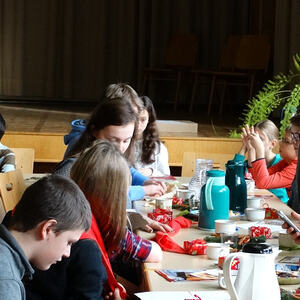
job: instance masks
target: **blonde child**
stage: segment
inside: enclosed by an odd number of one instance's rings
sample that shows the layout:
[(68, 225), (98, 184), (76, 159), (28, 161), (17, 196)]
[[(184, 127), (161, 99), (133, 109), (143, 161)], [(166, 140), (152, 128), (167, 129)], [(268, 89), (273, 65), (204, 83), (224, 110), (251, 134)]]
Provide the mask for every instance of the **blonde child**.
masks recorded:
[(295, 151), (291, 135), (290, 129), (287, 129), (283, 138), (280, 142), (280, 150), (279, 150), (282, 160), (275, 165), (268, 168), (267, 167), (265, 156), (265, 146), (259, 134), (255, 131), (253, 127), (249, 128), (247, 125), (243, 130), (243, 140), (247, 146), (249, 171), (251, 173), (257, 187), (263, 189), (282, 188), (286, 188), (288, 195), (290, 195), (291, 186), (296, 173), (297, 161), (297, 155)]
[[(156, 243), (145, 240), (133, 234), (126, 226), (127, 218), (125, 210), (128, 190), (130, 183), (130, 173), (126, 161), (116, 147), (108, 141), (100, 140), (94, 142), (93, 146), (86, 150), (77, 160), (71, 169), (71, 178), (78, 184), (90, 203), (92, 211), (92, 223), (90, 231), (85, 235), (81, 239), (72, 249), (70, 258), (54, 266), (48, 272), (39, 272), (32, 283), (27, 288), (28, 299), (54, 299), (59, 300), (76, 298), (89, 300), (96, 299), (103, 299), (104, 287), (109, 288), (105, 294), (115, 291), (115, 299), (120, 299), (118, 294), (122, 287), (117, 284), (113, 276), (108, 258), (113, 261), (116, 256), (123, 256), (131, 260), (135, 260), (151, 262), (159, 262), (162, 257), (162, 251)], [(104, 274), (103, 265), (109, 277)]]
[[(276, 154), (273, 149), (277, 146), (279, 138), (279, 133), (278, 129), (274, 123), (270, 120), (264, 120), (257, 123), (254, 127), (255, 132), (258, 134), (261, 140), (264, 145), (264, 157), (266, 162), (267, 168), (274, 166), (282, 160), (280, 154)], [(280, 199), (285, 203), (287, 202), (289, 198), (287, 192), (285, 188), (270, 188), (269, 191), (276, 195)], [(247, 152), (247, 147), (244, 139), (242, 139), (243, 144), (241, 149), (239, 153), (235, 155), (234, 160), (243, 161)], [(249, 158), (248, 161), (249, 164)]]

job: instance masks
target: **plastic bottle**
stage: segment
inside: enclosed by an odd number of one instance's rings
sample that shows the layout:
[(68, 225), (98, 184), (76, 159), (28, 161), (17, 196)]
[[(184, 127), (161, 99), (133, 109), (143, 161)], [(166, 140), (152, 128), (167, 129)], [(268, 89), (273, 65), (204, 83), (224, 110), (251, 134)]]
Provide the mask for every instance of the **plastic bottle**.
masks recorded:
[[(191, 206), (195, 206), (190, 208), (193, 208), (198, 207), (200, 202), (200, 193), (201, 187), (205, 184), (206, 180), (206, 172), (212, 168), (213, 162), (212, 160), (202, 159), (196, 159), (196, 164), (195, 171), (194, 175), (189, 183), (189, 189), (191, 193), (190, 199), (191, 197), (190, 207)], [(191, 205), (192, 201), (193, 205)]]

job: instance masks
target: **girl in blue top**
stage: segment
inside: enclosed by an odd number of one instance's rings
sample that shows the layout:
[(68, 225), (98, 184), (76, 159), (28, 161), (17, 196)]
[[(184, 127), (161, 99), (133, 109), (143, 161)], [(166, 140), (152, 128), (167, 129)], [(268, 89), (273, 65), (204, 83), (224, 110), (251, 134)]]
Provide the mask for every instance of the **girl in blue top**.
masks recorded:
[[(56, 168), (55, 173), (69, 175), (69, 172), (73, 164), (82, 151), (83, 151), (91, 145), (94, 140), (99, 139), (106, 139), (114, 143), (125, 156), (131, 165), (133, 158), (133, 145), (135, 134), (135, 130), (137, 122), (137, 117), (129, 100), (125, 97), (121, 98), (109, 99), (105, 98), (101, 103), (100, 102), (92, 114), (85, 130), (70, 151), (62, 163)], [(132, 166), (130, 169), (132, 177), (132, 185), (130, 189), (129, 196), (131, 201), (142, 199), (145, 195), (152, 196), (158, 195), (159, 196), (165, 193), (166, 187), (164, 183), (152, 180), (141, 174), (135, 169)]]
[[(274, 148), (277, 146), (279, 138), (279, 133), (278, 129), (274, 123), (270, 120), (264, 120), (257, 123), (254, 127), (255, 130), (259, 135), (264, 145), (265, 151), (265, 157), (266, 163), (268, 168), (275, 165), (282, 160), (280, 155), (273, 152)], [(276, 189), (270, 189), (269, 191), (276, 195), (279, 199), (286, 204), (289, 198), (287, 192), (285, 188), (278, 188)], [(246, 152), (247, 152), (246, 145), (243, 143), (242, 147), (239, 153), (235, 155), (234, 160), (239, 161), (244, 161)]]

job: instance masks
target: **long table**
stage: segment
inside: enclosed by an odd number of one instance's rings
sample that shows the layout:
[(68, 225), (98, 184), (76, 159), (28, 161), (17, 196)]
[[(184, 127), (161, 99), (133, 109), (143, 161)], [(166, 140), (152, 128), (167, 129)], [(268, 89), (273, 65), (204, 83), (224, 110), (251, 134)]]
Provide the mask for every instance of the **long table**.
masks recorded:
[[(207, 268), (216, 268), (216, 261), (209, 260), (206, 255), (196, 256), (167, 252), (163, 252), (163, 261), (159, 263), (146, 263), (143, 265), (144, 269), (144, 286), (147, 291), (188, 291), (203, 290), (212, 291), (221, 290), (218, 285), (217, 281), (200, 281), (170, 282), (167, 281), (155, 272), (156, 269), (192, 269), (197, 270)], [(255, 195), (263, 197), (265, 201), (271, 207), (282, 210), (289, 216), (292, 210), (269, 191), (256, 189), (248, 195)], [(191, 228), (183, 229), (176, 235), (172, 239), (179, 244), (182, 245), (185, 240), (192, 240), (203, 237), (209, 234), (209, 232), (201, 230), (195, 225), (192, 225)], [(25, 187), (30, 185), (47, 174), (24, 174)], [(146, 201), (137, 201), (136, 204), (137, 209), (143, 213), (150, 212), (153, 208), (153, 206), (145, 206)], [(300, 251), (291, 251), (293, 252), (282, 251), (278, 256), (283, 257), (289, 254), (300, 256)], [(151, 239), (154, 238), (154, 234), (140, 231), (139, 234), (145, 238)], [(298, 285), (283, 286), (287, 289), (294, 289), (298, 287)], [(180, 183), (185, 183), (189, 181), (189, 178), (180, 178)]]
[[(186, 269), (199, 270), (209, 268), (216, 268), (216, 261), (208, 259), (206, 255), (193, 256), (191, 255), (180, 254), (169, 252), (163, 252), (163, 260), (159, 263), (144, 263), (144, 286), (147, 291), (188, 291), (205, 290), (210, 291), (222, 290), (220, 289), (216, 280), (210, 281), (195, 281), (173, 282), (169, 282), (155, 272), (156, 269)], [(210, 234), (209, 232), (201, 230), (196, 225), (192, 225), (191, 228), (183, 229), (176, 235), (171, 238), (181, 246), (186, 239), (190, 241), (198, 238), (202, 238)], [(282, 210), (289, 216), (292, 210), (274, 195), (266, 190), (255, 189), (254, 192), (248, 194), (261, 196), (270, 207)], [(151, 239), (155, 235), (139, 231), (139, 234), (146, 238)], [(291, 252), (283, 251), (279, 254), (279, 257), (283, 257), (288, 254), (291, 255)], [(291, 286), (284, 286), (284, 288), (291, 289), (295, 289), (299, 285)], [(300, 255), (300, 251), (293, 251), (292, 255)], [(144, 213), (153, 208), (143, 208)], [(278, 240), (272, 240), (272, 244), (276, 242), (278, 246)], [(243, 223), (247, 223), (247, 221), (238, 221)]]

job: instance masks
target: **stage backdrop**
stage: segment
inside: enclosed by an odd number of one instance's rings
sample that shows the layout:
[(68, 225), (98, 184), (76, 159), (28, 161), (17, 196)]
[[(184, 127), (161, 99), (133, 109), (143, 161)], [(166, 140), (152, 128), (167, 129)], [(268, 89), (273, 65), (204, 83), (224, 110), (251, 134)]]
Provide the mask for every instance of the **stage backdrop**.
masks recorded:
[(96, 99), (100, 97), (105, 86), (110, 83), (121, 81), (130, 83), (138, 90), (141, 85), (143, 68), (147, 66), (162, 65), (168, 38), (179, 32), (189, 32), (199, 35), (200, 49), (198, 57), (198, 66), (205, 68), (215, 68), (218, 63), (221, 46), (225, 38), (231, 34), (264, 33), (266, 20), (271, 20), (267, 33), (273, 33), (270, 27), (275, 10), (271, 0), (116, 0), (0, 0), (0, 96), (37, 98)]

